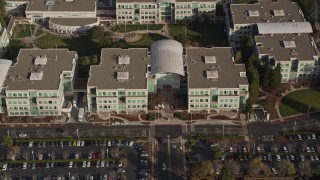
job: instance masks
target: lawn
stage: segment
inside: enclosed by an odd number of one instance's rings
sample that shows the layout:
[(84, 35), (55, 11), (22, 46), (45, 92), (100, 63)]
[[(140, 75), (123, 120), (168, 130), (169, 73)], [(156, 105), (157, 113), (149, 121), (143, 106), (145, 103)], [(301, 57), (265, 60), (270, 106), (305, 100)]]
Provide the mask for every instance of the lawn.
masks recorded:
[(32, 48), (32, 44), (24, 42), (20, 40), (10, 40), (9, 47), (8, 45), (7, 51), (5, 55), (5, 57), (6, 59), (15, 60), (21, 48)]
[(158, 40), (167, 39), (166, 37), (162, 36), (163, 35), (148, 33), (150, 34), (142, 34), (142, 36), (140, 40), (133, 42), (128, 42), (128, 47), (131, 48), (149, 48), (153, 42), (157, 41)]
[(226, 46), (228, 45), (227, 40), (227, 35), (225, 31), (224, 32), (225, 25), (223, 24), (210, 24), (206, 26), (198, 26), (196, 27), (191, 25), (188, 27), (181, 25), (175, 25), (171, 24), (173, 25), (169, 25), (169, 31), (171, 35), (173, 37), (186, 34), (188, 38), (191, 42), (198, 42), (200, 47), (201, 46), (206, 46), (211, 45), (220, 47), (222, 46)]
[(281, 115), (285, 117), (286, 116), (294, 115), (302, 113), (307, 113), (308, 111), (309, 106), (311, 106), (310, 111), (320, 110), (320, 90), (312, 89), (308, 89), (304, 90), (301, 90), (290, 93), (284, 97), (283, 98), (280, 107), (280, 111)]
[(83, 36), (75, 38), (65, 38), (59, 37), (49, 34), (47, 34), (38, 39), (37, 40), (37, 45), (38, 47), (43, 49), (54, 48), (68, 48), (69, 50), (76, 51), (79, 55), (80, 56), (85, 56), (95, 54), (100, 54), (100, 48), (96, 47), (98, 46), (86, 36)]
[[(19, 24), (15, 26), (14, 29), (13, 34), (14, 38), (24, 38), (24, 37), (32, 35), (33, 29), (34, 31), (35, 25), (25, 24)], [(31, 31), (32, 29), (32, 32)]]
[(111, 28), (110, 30), (114, 32), (128, 32), (140, 30), (159, 30), (164, 26), (160, 24), (153, 24), (145, 25), (147, 24), (142, 24), (140, 25), (117, 25)]

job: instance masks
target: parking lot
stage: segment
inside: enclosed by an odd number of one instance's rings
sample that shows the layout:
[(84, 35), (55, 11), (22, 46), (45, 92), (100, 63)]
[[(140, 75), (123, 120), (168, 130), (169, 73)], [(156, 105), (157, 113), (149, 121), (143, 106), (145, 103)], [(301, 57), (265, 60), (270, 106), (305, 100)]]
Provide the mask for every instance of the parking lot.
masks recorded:
[[(273, 141), (263, 141), (263, 140), (255, 142), (211, 142), (198, 140), (192, 145), (187, 153), (190, 164), (212, 159), (213, 151), (214, 147), (218, 147), (218, 151), (222, 151), (221, 157), (219, 157), (220, 162), (222, 163), (227, 160), (233, 160), (239, 163), (241, 168), (239, 174), (245, 174), (250, 170), (248, 170), (251, 160), (259, 158), (258, 159), (269, 167), (270, 172), (274, 174), (278, 174), (278, 169), (276, 169), (276, 163), (286, 160), (294, 164), (297, 172), (299, 173), (299, 164), (306, 161), (310, 162), (310, 168), (320, 165), (320, 133), (309, 131), (311, 132), (289, 132), (283, 137), (287, 140), (282, 143), (276, 143)], [(221, 173), (221, 169), (217, 168), (214, 173), (218, 174)]]
[[(94, 179), (121, 179), (124, 177), (141, 177), (137, 172), (137, 166), (141, 160), (139, 157), (148, 157), (148, 152), (140, 151), (133, 147), (140, 147), (141, 145), (131, 140), (71, 140), (55, 141), (47, 139), (35, 142), (23, 140), (14, 144), (12, 152), (9, 152), (0, 172), (1, 180), (5, 177), (19, 178), (23, 177), (31, 179), (32, 177), (40, 179), (57, 179), (61, 178), (68, 179)], [(148, 160), (146, 158), (145, 165), (145, 171), (149, 172)]]

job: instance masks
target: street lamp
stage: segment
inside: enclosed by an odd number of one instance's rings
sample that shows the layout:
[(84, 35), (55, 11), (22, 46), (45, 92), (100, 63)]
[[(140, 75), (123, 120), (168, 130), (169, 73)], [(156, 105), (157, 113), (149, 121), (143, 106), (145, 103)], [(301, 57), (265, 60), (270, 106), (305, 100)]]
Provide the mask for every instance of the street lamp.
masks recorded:
[(7, 130), (7, 136), (11, 137), (10, 136), (10, 132), (9, 131), (11, 130)]
[(309, 114), (311, 106), (309, 104), (308, 109), (308, 116), (309, 118)]
[(169, 148), (170, 135), (167, 135), (168, 145)]
[(294, 123), (294, 133), (296, 130), (296, 120)]
[(108, 153), (109, 150), (107, 148), (106, 152), (107, 150), (107, 157), (109, 160), (109, 151)]
[(32, 156), (34, 162), (34, 153), (32, 149)]
[(79, 138), (79, 129), (76, 129), (78, 140)]

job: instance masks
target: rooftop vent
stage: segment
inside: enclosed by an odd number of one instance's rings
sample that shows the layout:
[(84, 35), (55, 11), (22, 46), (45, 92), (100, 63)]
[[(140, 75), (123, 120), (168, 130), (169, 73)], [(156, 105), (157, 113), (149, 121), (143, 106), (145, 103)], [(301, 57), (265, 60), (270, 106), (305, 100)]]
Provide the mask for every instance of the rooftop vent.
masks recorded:
[(65, 0), (65, 2), (74, 2), (74, 0)]
[(294, 41), (283, 41), (283, 44), (285, 48), (295, 48), (296, 46)]
[(128, 80), (129, 78), (129, 72), (117, 72), (117, 80), (121, 80), (119, 81), (124, 80)]
[(249, 9), (248, 14), (250, 17), (255, 17), (259, 16), (259, 11), (257, 10), (250, 10)]
[(54, 0), (46, 0), (45, 3), (45, 5), (50, 6), (52, 6), (54, 4)]
[(218, 71), (206, 71), (206, 75), (207, 79), (218, 79)]
[(216, 63), (216, 56), (204, 56), (204, 62), (207, 64), (212, 63)]
[(46, 65), (47, 61), (47, 59), (46, 55), (41, 55), (43, 56), (36, 56), (35, 60), (34, 61), (34, 65)]
[(32, 72), (30, 76), (30, 80), (42, 80), (43, 74), (43, 72)]
[(130, 57), (126, 55), (122, 55), (124, 56), (118, 56), (118, 60), (117, 58), (118, 62), (118, 64), (121, 65), (126, 64), (124, 65), (129, 65), (130, 63)]
[(283, 9), (279, 10), (273, 10), (273, 15), (276, 16), (284, 16), (285, 14)]

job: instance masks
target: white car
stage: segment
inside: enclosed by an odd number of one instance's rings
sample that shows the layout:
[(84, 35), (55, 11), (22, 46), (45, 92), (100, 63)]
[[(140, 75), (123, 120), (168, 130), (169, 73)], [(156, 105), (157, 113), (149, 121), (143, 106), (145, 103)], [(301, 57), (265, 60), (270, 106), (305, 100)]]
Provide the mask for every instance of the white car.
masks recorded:
[(2, 170), (7, 170), (8, 165), (9, 164), (5, 163), (2, 168)]
[(233, 148), (231, 146), (229, 149), (230, 154), (231, 153), (233, 152)]
[(118, 165), (120, 167), (123, 165), (121, 160), (120, 162), (119, 160)]
[(85, 142), (83, 141), (81, 141), (81, 146), (84, 146)]
[(73, 166), (73, 162), (71, 160), (69, 163), (69, 168), (72, 168)]
[(21, 132), (20, 134), (19, 132), (19, 137), (26, 137), (28, 135), (26, 134)]
[(43, 158), (43, 154), (39, 154), (39, 160), (42, 160)]
[(101, 168), (105, 167), (105, 161), (103, 159), (101, 162), (101, 166), (100, 164)]
[(91, 162), (89, 160), (87, 163), (87, 167), (90, 167), (91, 166)]
[(77, 146), (80, 146), (81, 145), (81, 141), (79, 139), (77, 142)]
[(309, 145), (307, 148), (306, 146), (306, 150), (309, 154), (311, 151)]
[(84, 160), (83, 163), (82, 167), (85, 168), (87, 164), (86, 160), (85, 162)]
[(133, 140), (129, 142), (129, 146), (131, 146), (135, 143), (134, 142)]
[(27, 169), (27, 163), (23, 163), (23, 169)]
[(258, 145), (256, 148), (257, 153), (258, 152), (262, 151), (261, 150), (261, 149)]
[(271, 168), (271, 169), (273, 173), (273, 174), (277, 174), (277, 172), (275, 168)]
[(77, 152), (75, 155), (75, 159), (79, 159), (79, 154)]
[(281, 161), (281, 159), (280, 155), (276, 155), (276, 157), (277, 161)]
[(166, 164), (164, 162), (162, 165), (162, 171), (166, 171)]
[(107, 174), (104, 174), (103, 179), (104, 180), (108, 180), (108, 178)]
[(107, 145), (110, 147), (111, 145), (111, 141), (108, 141)]
[(29, 142), (29, 147), (33, 147), (33, 142)]
[(316, 138), (316, 135), (315, 134), (311, 134), (313, 140), (317, 139)]

